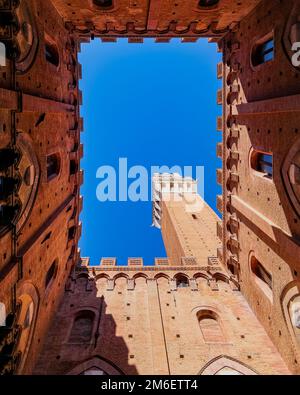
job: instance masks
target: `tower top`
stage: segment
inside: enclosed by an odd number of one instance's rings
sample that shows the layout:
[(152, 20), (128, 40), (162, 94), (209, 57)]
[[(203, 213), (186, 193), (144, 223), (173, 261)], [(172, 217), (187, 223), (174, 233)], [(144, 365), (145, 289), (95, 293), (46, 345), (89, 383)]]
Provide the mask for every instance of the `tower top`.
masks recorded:
[(177, 173), (154, 173), (152, 179), (152, 225), (160, 229), (161, 227), (161, 201), (171, 199), (181, 200), (188, 195), (197, 195), (197, 181), (190, 177), (183, 177)]

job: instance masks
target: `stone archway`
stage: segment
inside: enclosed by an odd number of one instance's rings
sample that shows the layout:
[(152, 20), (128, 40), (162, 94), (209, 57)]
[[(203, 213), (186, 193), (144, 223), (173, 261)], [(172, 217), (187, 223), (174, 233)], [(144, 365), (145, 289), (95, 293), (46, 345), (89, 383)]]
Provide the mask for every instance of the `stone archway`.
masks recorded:
[(253, 370), (249, 367), (235, 359), (230, 357), (220, 355), (222, 356), (217, 357), (210, 361), (200, 370), (199, 375), (257, 375), (258, 373)]
[(124, 373), (115, 365), (110, 362), (103, 359), (99, 357), (94, 357), (90, 359), (81, 363), (75, 367), (70, 371), (65, 374), (67, 375), (124, 375)]

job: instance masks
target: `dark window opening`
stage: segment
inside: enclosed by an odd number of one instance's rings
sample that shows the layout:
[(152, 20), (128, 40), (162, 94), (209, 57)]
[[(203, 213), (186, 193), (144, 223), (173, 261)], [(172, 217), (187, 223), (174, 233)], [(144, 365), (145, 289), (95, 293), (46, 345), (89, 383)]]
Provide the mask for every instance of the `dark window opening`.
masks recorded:
[(68, 233), (68, 240), (73, 240), (75, 237), (76, 232), (76, 228), (77, 227), (73, 226), (69, 228)]
[(176, 277), (176, 287), (179, 288), (184, 288), (189, 287), (189, 282), (187, 277), (183, 276), (182, 277), (181, 275)]
[(102, 8), (111, 8), (113, 5), (113, 0), (93, 0), (94, 5), (95, 5)]
[(45, 57), (47, 61), (56, 67), (60, 66), (59, 65), (59, 55), (58, 50), (56, 45), (49, 42), (46, 42), (45, 45)]
[(253, 66), (257, 66), (261, 64), (265, 63), (274, 59), (274, 38), (272, 37), (254, 46), (251, 57)]
[(261, 152), (254, 150), (253, 151), (251, 157), (251, 165), (253, 169), (259, 172), (264, 174), (265, 177), (272, 178), (273, 176), (273, 158), (272, 154), (268, 153)]
[(49, 181), (57, 176), (58, 176), (60, 169), (60, 160), (58, 155), (57, 154), (54, 154), (47, 156), (47, 181)]
[(47, 289), (54, 278), (55, 278), (57, 270), (57, 263), (55, 260), (50, 267), (46, 275), (45, 282), (45, 289)]
[(205, 7), (204, 8), (208, 7), (212, 7), (217, 5), (219, 2), (219, 0), (199, 0), (198, 4), (200, 8), (201, 7)]
[(77, 162), (74, 160), (70, 160), (70, 175), (76, 174), (77, 173), (78, 167)]
[(235, 275), (235, 266), (232, 264), (230, 263), (229, 262), (227, 266), (229, 271), (234, 275)]

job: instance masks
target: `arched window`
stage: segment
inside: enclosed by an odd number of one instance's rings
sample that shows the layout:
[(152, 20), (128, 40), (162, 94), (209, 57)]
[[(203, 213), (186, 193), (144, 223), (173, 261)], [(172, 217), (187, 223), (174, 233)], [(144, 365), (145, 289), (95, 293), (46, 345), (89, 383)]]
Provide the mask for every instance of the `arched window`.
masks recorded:
[(50, 63), (56, 67), (60, 66), (59, 65), (60, 60), (59, 59), (59, 54), (57, 46), (52, 42), (50, 42), (50, 40), (45, 39), (45, 55), (46, 61)]
[(288, 284), (287, 284), (281, 295), (280, 299), (282, 302), (282, 306), (283, 312), (288, 329), (296, 349), (300, 347), (300, 281), (294, 281)]
[(95, 316), (94, 312), (93, 312), (89, 310), (82, 310), (75, 316), (69, 338), (69, 342), (76, 343), (85, 343), (90, 341), (92, 336), (93, 329), (93, 325)]
[(50, 285), (56, 276), (57, 272), (57, 261), (54, 261), (48, 270), (47, 275), (46, 273), (45, 284), (45, 289), (49, 288)]
[(47, 156), (47, 181), (49, 181), (59, 175), (60, 169), (60, 159), (58, 154), (52, 154)]
[(256, 282), (261, 289), (267, 297), (268, 297), (271, 301), (273, 297), (272, 288), (272, 276), (256, 258), (255, 256), (252, 256), (250, 262), (251, 270), (255, 277)]
[(183, 275), (178, 275), (175, 277), (176, 281), (176, 287), (179, 288), (184, 288), (189, 287), (189, 282), (187, 277)]
[(204, 8), (208, 8), (216, 6), (219, 2), (219, 0), (199, 0), (198, 5), (199, 7)]
[(69, 241), (74, 239), (76, 234), (76, 228), (77, 227), (73, 226), (69, 228), (68, 231), (68, 239)]
[(97, 7), (106, 8), (111, 8), (113, 5), (113, 0), (93, 0), (93, 4), (97, 6)]
[(70, 160), (70, 175), (76, 174), (78, 170), (78, 166), (76, 161), (74, 160)]
[(252, 65), (255, 67), (262, 64), (272, 60), (274, 59), (274, 39), (273, 34), (269, 34), (269, 35), (258, 41), (254, 46), (252, 50), (251, 57)]
[(288, 305), (290, 318), (293, 327), (296, 338), (299, 344), (300, 344), (300, 295), (296, 295), (289, 303), (289, 307)]
[(24, 173), (23, 179), (25, 184), (28, 186), (32, 186), (34, 182), (35, 174), (35, 169), (33, 165), (31, 165), (27, 167)]
[(273, 157), (271, 153), (266, 153), (261, 151), (255, 150), (253, 150), (251, 154), (251, 168), (260, 173), (264, 176), (272, 179), (273, 175)]
[(221, 327), (219, 321), (219, 319), (216, 313), (210, 310), (201, 310), (197, 312), (197, 317), (199, 325), (204, 341), (210, 343), (221, 343), (225, 342), (225, 338)]

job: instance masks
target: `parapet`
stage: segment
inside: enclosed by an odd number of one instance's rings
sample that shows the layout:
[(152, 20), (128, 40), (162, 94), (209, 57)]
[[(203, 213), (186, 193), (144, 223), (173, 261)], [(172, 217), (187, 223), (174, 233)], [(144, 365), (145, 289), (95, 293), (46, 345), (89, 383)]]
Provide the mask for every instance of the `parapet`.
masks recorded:
[(81, 267), (105, 268), (114, 268), (119, 267), (133, 269), (138, 268), (142, 268), (149, 267), (147, 268), (156, 267), (170, 267), (168, 268), (177, 267), (190, 267), (219, 266), (220, 264), (218, 257), (208, 257), (206, 262), (198, 262), (197, 258), (193, 256), (184, 256), (186, 257), (181, 257), (180, 264), (173, 262), (171, 258), (165, 257), (155, 257), (151, 265), (150, 262), (144, 265), (144, 259), (141, 257), (129, 257), (127, 260), (127, 264), (117, 264), (117, 257), (102, 257), (100, 261), (100, 265), (90, 265), (90, 258), (87, 257), (81, 258)]
[(117, 260), (117, 258), (115, 257), (102, 257), (100, 263), (101, 266), (106, 266), (111, 267), (116, 266)]

